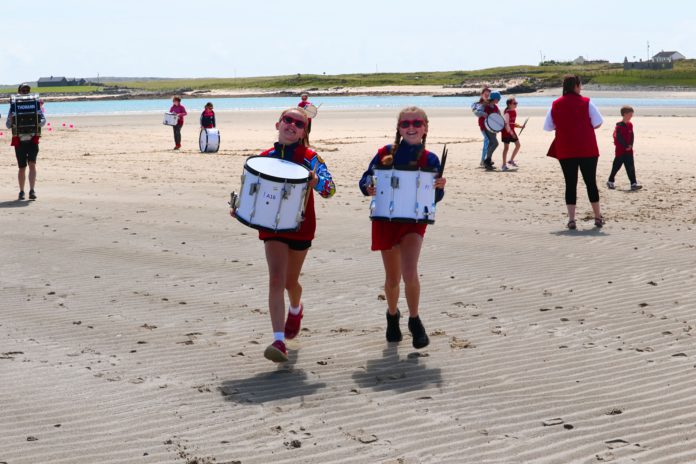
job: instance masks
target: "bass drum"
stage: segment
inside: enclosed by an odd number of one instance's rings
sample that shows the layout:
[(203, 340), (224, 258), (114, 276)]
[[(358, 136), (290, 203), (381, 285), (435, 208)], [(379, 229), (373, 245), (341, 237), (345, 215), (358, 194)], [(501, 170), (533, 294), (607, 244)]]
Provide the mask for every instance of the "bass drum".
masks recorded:
[(220, 137), (219, 130), (215, 128), (209, 128), (201, 130), (199, 138), (199, 145), (201, 153), (216, 153), (219, 149), (220, 141)]

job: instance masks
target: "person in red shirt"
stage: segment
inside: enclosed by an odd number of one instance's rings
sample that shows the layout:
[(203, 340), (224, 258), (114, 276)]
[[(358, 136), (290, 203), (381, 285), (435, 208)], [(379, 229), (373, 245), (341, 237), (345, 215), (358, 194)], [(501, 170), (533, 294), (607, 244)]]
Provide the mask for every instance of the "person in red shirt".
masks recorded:
[[(301, 100), (298, 104), (298, 108), (299, 107), (304, 109), (312, 104), (308, 99), (308, 94), (306, 93), (302, 93), (301, 96)], [(312, 118), (308, 117), (307, 122), (308, 120), (308, 124), (306, 130), (308, 134), (311, 133), (312, 122)]]
[[(505, 126), (502, 132), (501, 138), (504, 146), (502, 156), (502, 162), (501, 171), (506, 171), (510, 169), (514, 170), (518, 168), (518, 166), (515, 161), (515, 157), (519, 152), (521, 145), (515, 130), (517, 128), (521, 128), (522, 126), (516, 123), (517, 113), (517, 107), (518, 103), (514, 97), (506, 100), (506, 108), (503, 115), (505, 122)], [(514, 143), (515, 147), (510, 158), (510, 162), (507, 162), (507, 155), (510, 143)]]
[[(278, 133), (278, 141), (273, 148), (264, 151), (260, 155), (286, 160), (303, 166), (308, 169), (311, 175), (304, 219), (296, 232), (276, 232), (259, 230), (259, 239), (263, 241), (269, 274), (269, 310), (275, 341), (265, 349), (264, 357), (274, 362), (285, 362), (289, 359), (285, 340), (295, 338), (299, 332), (304, 310), (301, 300), (302, 290), (299, 280), (303, 264), (315, 234), (316, 222), (313, 190), (324, 198), (329, 198), (335, 194), (335, 185), (331, 175), (323, 159), (313, 150), (309, 148), (309, 142), (306, 130), (308, 118), (304, 110), (297, 108), (284, 110), (275, 126)], [(285, 317), (285, 290), (288, 295), (290, 304), (287, 319)], [(230, 215), (235, 216), (234, 210), (230, 210)]]
[[(404, 280), (404, 291), (409, 312), (408, 327), (412, 337), (412, 346), (417, 349), (426, 347), (429, 343), (428, 335), (419, 316), (420, 286), (418, 264), (427, 224), (420, 223), (372, 221), (372, 251), (380, 251), (385, 272), (385, 282), (384, 286), (387, 303), (387, 318), (386, 340), (390, 342), (400, 342), (402, 338), (399, 322), (401, 314), (397, 307), (400, 290), (400, 282)], [(440, 171), (441, 163), (437, 156), (425, 148), (428, 129), (428, 118), (425, 112), (417, 107), (407, 107), (400, 112), (397, 121), (395, 143), (380, 148), (360, 180), (359, 186), (363, 194), (373, 196), (378, 192), (373, 182), (374, 169), (379, 165), (390, 166), (399, 169), (427, 168)], [(434, 181), (435, 201), (440, 201), (444, 196), (445, 178), (439, 177)]]
[(201, 115), (200, 120), (201, 127), (204, 129), (209, 128), (216, 128), (216, 123), (215, 114), (213, 108), (213, 102), (207, 102)]
[(586, 186), (589, 199), (593, 210), (595, 227), (601, 228), (604, 223), (599, 204), (599, 194), (596, 182), (596, 171), (599, 151), (596, 139), (595, 130), (601, 126), (603, 122), (601, 115), (590, 99), (580, 95), (581, 87), (581, 78), (576, 75), (566, 75), (563, 81), (563, 95), (554, 101), (551, 108), (547, 114), (543, 130), (550, 131), (555, 131), (555, 137), (546, 155), (558, 159), (562, 169), (565, 181), (565, 198), (568, 214), (568, 229), (576, 229), (575, 215), (576, 211), (578, 168), (581, 173)]
[(178, 115), (177, 124), (173, 126), (172, 125), (173, 129), (175, 145), (174, 150), (179, 150), (181, 147), (181, 129), (184, 123), (184, 118), (187, 114), (185, 107), (181, 103), (181, 98), (177, 96), (173, 98), (173, 104), (169, 111), (171, 113), (175, 113)]
[(622, 120), (617, 123), (613, 134), (613, 138), (615, 147), (615, 156), (609, 178), (607, 182), (607, 187), (612, 190), (615, 189), (615, 176), (623, 165), (625, 167), (627, 175), (631, 184), (631, 190), (639, 190), (643, 186), (637, 183), (634, 162), (634, 150), (633, 152), (634, 137), (633, 124), (630, 122), (634, 113), (633, 107), (625, 106), (620, 109)]

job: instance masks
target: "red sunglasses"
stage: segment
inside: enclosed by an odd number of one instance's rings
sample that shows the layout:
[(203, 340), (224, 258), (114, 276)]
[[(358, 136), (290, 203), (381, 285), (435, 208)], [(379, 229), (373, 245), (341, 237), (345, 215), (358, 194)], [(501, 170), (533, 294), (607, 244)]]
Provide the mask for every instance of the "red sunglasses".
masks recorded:
[(412, 126), (415, 128), (420, 128), (424, 126), (426, 121), (422, 120), (401, 120), (403, 121), (399, 121), (398, 126), (399, 128), (406, 129)]
[(283, 116), (282, 121), (287, 124), (291, 124), (298, 128), (298, 129), (302, 129), (305, 128), (306, 123), (304, 121), (296, 119), (286, 115), (287, 116)]

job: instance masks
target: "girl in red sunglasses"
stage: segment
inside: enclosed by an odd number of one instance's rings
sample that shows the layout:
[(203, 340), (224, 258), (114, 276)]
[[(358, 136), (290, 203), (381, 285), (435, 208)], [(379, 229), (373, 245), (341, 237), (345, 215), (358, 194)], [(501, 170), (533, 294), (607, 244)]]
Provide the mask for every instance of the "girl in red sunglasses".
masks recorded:
[[(265, 252), (269, 274), (269, 310), (275, 341), (265, 349), (264, 356), (273, 362), (284, 362), (289, 360), (285, 341), (296, 337), (299, 333), (303, 314), (303, 306), (301, 301), (302, 287), (298, 281), (305, 258), (314, 238), (316, 223), (313, 192), (310, 191), (307, 201), (304, 219), (298, 231), (277, 233), (259, 230), (259, 239), (264, 241)], [(275, 126), (278, 131), (278, 140), (273, 146), (259, 155), (280, 158), (306, 167), (311, 172), (310, 188), (326, 199), (335, 194), (335, 185), (324, 161), (315, 151), (309, 148), (307, 130), (308, 116), (300, 107), (284, 110)], [(286, 290), (289, 298), (289, 310), (286, 320), (285, 303), (285, 294)]]
[[(397, 305), (399, 297), (401, 280), (403, 279), (409, 314), (408, 328), (412, 335), (412, 345), (417, 349), (426, 347), (429, 343), (428, 335), (419, 317), (420, 286), (418, 270), (418, 262), (427, 224), (381, 221), (372, 221), (372, 250), (381, 252), (385, 273), (385, 292), (388, 307), (386, 317), (387, 321), (386, 338), (388, 342), (400, 342), (403, 337), (398, 323), (401, 315)], [(395, 168), (428, 168), (440, 170), (440, 161), (436, 155), (425, 148), (428, 129), (428, 119), (426, 113), (418, 107), (409, 107), (400, 112), (397, 121), (395, 143), (380, 148), (369, 164), (359, 183), (359, 187), (364, 195), (376, 195), (376, 190), (372, 181), (375, 167), (379, 165), (393, 166)], [(445, 178), (440, 177), (435, 182), (437, 203), (444, 197)]]

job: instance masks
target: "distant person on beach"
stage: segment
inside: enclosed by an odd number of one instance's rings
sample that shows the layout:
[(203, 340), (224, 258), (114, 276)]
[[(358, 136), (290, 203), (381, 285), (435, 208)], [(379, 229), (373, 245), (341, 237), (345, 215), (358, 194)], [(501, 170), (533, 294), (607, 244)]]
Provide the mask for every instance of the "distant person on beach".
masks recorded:
[[(16, 121), (18, 110), (16, 107), (18, 103), (11, 103), (6, 122), (6, 127), (12, 130), (11, 146), (14, 146), (18, 169), (18, 181), (19, 189), (18, 200), (25, 200), (26, 168), (29, 167), (29, 200), (37, 200), (35, 188), (37, 173), (36, 164), (39, 151), (40, 127), (44, 126), (46, 122), (41, 101), (37, 100), (21, 104), (27, 106), (33, 107), (26, 109), (20, 108), (21, 112), (26, 113), (31, 113), (31, 119), (35, 114), (38, 119), (36, 127), (21, 129), (17, 127), (18, 121)], [(25, 96), (30, 93), (31, 87), (25, 83), (21, 83), (18, 88), (18, 97)]]
[(215, 114), (213, 108), (213, 102), (207, 102), (201, 115), (200, 120), (200, 124), (203, 129), (212, 128), (216, 128), (216, 123)]
[[(503, 115), (505, 122), (505, 126), (502, 132), (501, 139), (503, 145), (502, 162), (501, 171), (514, 170), (518, 168), (515, 158), (519, 151), (521, 146), (519, 139), (515, 131), (516, 128), (521, 128), (522, 126), (516, 123), (518, 101), (514, 97), (506, 100), (506, 108)], [(514, 143), (515, 147), (511, 155), (509, 162), (507, 160), (507, 154), (509, 149), (510, 143)]]
[(487, 131), (484, 124), (487, 115), (484, 108), (489, 102), (491, 91), (489, 87), (484, 87), (481, 92), (479, 100), (472, 105), (472, 111), (478, 118), (478, 122), (483, 138), (483, 144), (480, 165), (480, 167), (485, 167), (485, 162), (488, 150), (489, 141)]
[[(329, 198), (335, 194), (335, 185), (330, 172), (322, 158), (310, 148), (307, 132), (307, 117), (303, 109), (291, 108), (282, 112), (275, 126), (278, 133), (278, 140), (273, 146), (259, 155), (282, 159), (304, 166), (311, 172), (310, 191), (307, 200), (304, 219), (298, 231), (276, 233), (260, 230), (259, 239), (264, 241), (265, 253), (269, 274), (269, 312), (275, 341), (265, 349), (264, 356), (273, 362), (284, 362), (289, 359), (285, 341), (296, 337), (299, 333), (304, 310), (301, 298), (303, 290), (299, 280), (303, 264), (315, 234), (316, 224), (313, 189), (324, 198)], [(290, 301), (287, 321), (285, 315), (285, 290)]]
[[(308, 99), (308, 94), (306, 93), (302, 93), (301, 96), (301, 100), (298, 104), (298, 108), (299, 107), (304, 109), (312, 104)], [(311, 133), (312, 120), (313, 119), (308, 117), (307, 134)]]
[(499, 144), (496, 133), (487, 130), (485, 126), (486, 118), (491, 114), (495, 113), (500, 114), (500, 111), (497, 105), (501, 98), (500, 92), (492, 92), (487, 87), (482, 90), (480, 101), (474, 107), (474, 112), (478, 117), (478, 123), (484, 138), (481, 166), (490, 171), (495, 170), (494, 163), (492, 159), (492, 155), (497, 148)]
[[(385, 282), (384, 286), (387, 303), (387, 321), (386, 338), (388, 342), (400, 342), (402, 338), (399, 322), (401, 314), (398, 308), (401, 278), (405, 284), (405, 294), (409, 312), (408, 328), (412, 335), (412, 345), (417, 349), (426, 347), (429, 343), (429, 338), (419, 316), (420, 287), (418, 265), (419, 258), (427, 223), (405, 223), (374, 220), (372, 224), (372, 251), (380, 251), (385, 272)], [(429, 168), (440, 169), (440, 161), (436, 155), (425, 148), (428, 129), (428, 117), (422, 109), (415, 107), (402, 109), (397, 119), (396, 136), (394, 143), (380, 148), (369, 164), (359, 183), (359, 187), (364, 195), (374, 196), (377, 192), (373, 182), (374, 170), (376, 166), (383, 165), (409, 169), (418, 168)], [(445, 178), (439, 178), (435, 181), (436, 201), (440, 201), (444, 196)]]
[(626, 173), (629, 179), (631, 190), (638, 190), (643, 187), (637, 182), (636, 178), (634, 162), (634, 150), (633, 152), (634, 136), (633, 125), (631, 122), (634, 112), (633, 108), (629, 106), (623, 106), (620, 111), (623, 120), (617, 123), (613, 135), (613, 139), (615, 147), (615, 156), (612, 168), (607, 184), (608, 189), (615, 189), (615, 176), (623, 165), (625, 167)]
[(169, 111), (171, 113), (176, 113), (178, 116), (176, 125), (172, 126), (173, 128), (174, 137), (175, 145), (174, 150), (179, 150), (181, 147), (181, 129), (184, 123), (184, 118), (187, 114), (185, 107), (181, 103), (181, 98), (177, 96), (173, 98), (173, 104)]
[(581, 173), (586, 186), (589, 199), (593, 210), (595, 227), (601, 228), (604, 223), (599, 204), (599, 194), (596, 181), (596, 171), (599, 153), (595, 132), (603, 123), (603, 118), (595, 106), (591, 103), (590, 99), (580, 95), (582, 85), (580, 77), (576, 75), (566, 75), (563, 81), (563, 95), (552, 103), (552, 107), (547, 114), (543, 130), (550, 131), (555, 131), (555, 137), (546, 155), (558, 159), (562, 169), (565, 181), (565, 198), (568, 214), (568, 229), (576, 229), (575, 215), (576, 211), (578, 168)]

